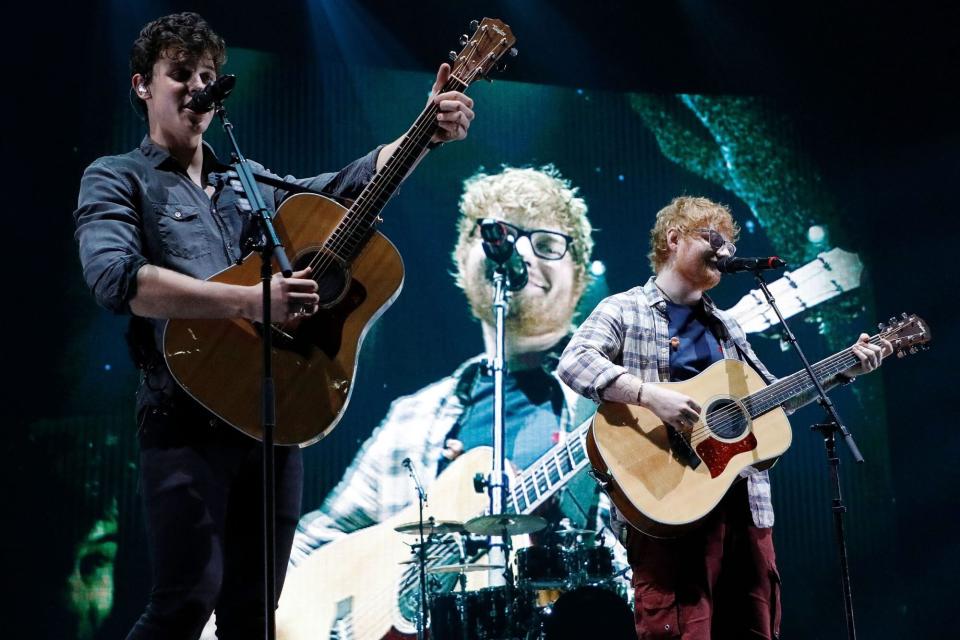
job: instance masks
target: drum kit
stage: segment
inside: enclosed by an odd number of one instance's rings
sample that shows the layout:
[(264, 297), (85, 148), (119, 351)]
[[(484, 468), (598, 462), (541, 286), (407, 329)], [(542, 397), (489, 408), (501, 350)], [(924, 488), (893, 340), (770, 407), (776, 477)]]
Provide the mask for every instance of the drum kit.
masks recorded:
[[(511, 639), (534, 640), (562, 636), (548, 631), (565, 626), (564, 617), (574, 619), (596, 615), (596, 602), (600, 602), (628, 621), (633, 620), (621, 571), (616, 571), (612, 549), (604, 545), (603, 536), (586, 529), (556, 528), (549, 537), (560, 541), (550, 546), (533, 546), (517, 549), (514, 563), (509, 562), (509, 542), (512, 537), (537, 533), (547, 528), (547, 521), (539, 516), (518, 514), (502, 514), (474, 518), (465, 522), (429, 520), (423, 523), (424, 545), (430, 545), (435, 536), (459, 535), (464, 540), (458, 544), (461, 549), (469, 549), (468, 541), (486, 537), (487, 541), (473, 547), (477, 553), (462, 554), (458, 562), (425, 567), (427, 576), (427, 626), (431, 640), (492, 640)], [(507, 542), (507, 565), (467, 561), (467, 556), (480, 560), (491, 536), (499, 537)], [(502, 571), (506, 584), (468, 590), (467, 573)], [(394, 527), (400, 533), (421, 535), (421, 522), (413, 522)], [(430, 553), (419, 554), (419, 544), (411, 544), (415, 557), (404, 563), (417, 564)]]

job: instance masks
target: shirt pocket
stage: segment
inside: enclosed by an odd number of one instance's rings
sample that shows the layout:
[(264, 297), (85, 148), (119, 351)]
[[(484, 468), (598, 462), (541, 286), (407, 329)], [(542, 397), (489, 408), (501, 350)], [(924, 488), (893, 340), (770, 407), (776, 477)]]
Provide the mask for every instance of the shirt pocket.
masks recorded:
[(164, 251), (179, 258), (192, 259), (203, 257), (211, 253), (211, 237), (202, 217), (203, 209), (197, 206), (174, 203), (154, 203), (157, 216), (157, 222), (160, 241)]

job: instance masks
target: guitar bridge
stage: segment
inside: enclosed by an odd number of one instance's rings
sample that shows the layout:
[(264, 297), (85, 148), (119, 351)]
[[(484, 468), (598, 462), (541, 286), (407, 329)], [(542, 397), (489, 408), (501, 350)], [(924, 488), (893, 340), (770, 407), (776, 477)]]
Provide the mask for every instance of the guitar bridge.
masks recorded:
[(668, 439), (675, 458), (683, 464), (688, 466), (692, 469), (697, 469), (702, 461), (683, 434), (671, 425), (666, 425), (668, 430)]

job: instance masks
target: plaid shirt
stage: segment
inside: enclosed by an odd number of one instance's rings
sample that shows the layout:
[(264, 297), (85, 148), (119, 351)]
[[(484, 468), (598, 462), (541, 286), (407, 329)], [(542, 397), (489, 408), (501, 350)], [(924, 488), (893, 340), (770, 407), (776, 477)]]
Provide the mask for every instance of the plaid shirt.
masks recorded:
[[(600, 403), (604, 389), (620, 375), (628, 372), (647, 382), (670, 381), (670, 363), (668, 319), (665, 299), (651, 277), (646, 284), (604, 299), (578, 329), (563, 353), (558, 369), (559, 377), (575, 391)], [(738, 323), (727, 313), (717, 308), (706, 294), (704, 302), (707, 313), (719, 321), (718, 336), (725, 357), (747, 361), (770, 383), (774, 378), (755, 355)], [(768, 473), (751, 467), (740, 473), (748, 479), (749, 504), (756, 527), (773, 527), (774, 517)]]
[[(478, 356), (464, 363), (450, 376), (393, 402), (385, 418), (362, 446), (342, 479), (325, 500), (321, 508), (302, 517), (295, 535), (290, 561), (295, 566), (304, 560), (314, 549), (357, 530), (384, 521), (415, 502), (416, 494), (402, 461), (410, 457), (424, 486), (427, 491), (437, 476), (438, 465), (445, 440), (466, 408), (468, 390), (482, 358)], [(582, 399), (565, 385), (558, 383), (563, 391), (565, 401), (560, 416), (560, 430), (565, 433), (577, 426), (585, 414)], [(601, 507), (602, 515), (610, 515)]]

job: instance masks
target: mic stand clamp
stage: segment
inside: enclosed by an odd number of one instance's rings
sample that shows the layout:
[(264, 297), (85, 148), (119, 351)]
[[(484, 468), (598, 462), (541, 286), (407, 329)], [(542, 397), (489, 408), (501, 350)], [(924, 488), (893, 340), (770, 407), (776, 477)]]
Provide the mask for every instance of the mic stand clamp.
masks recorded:
[(799, 357), (818, 394), (818, 401), (826, 413), (827, 420), (821, 424), (812, 425), (811, 429), (820, 432), (824, 437), (825, 450), (834, 496), (832, 500), (831, 509), (834, 517), (841, 574), (841, 583), (848, 639), (855, 640), (856, 635), (849, 566), (843, 519), (843, 515), (847, 510), (842, 499), (839, 477), (839, 459), (836, 454), (835, 433), (841, 433), (851, 455), (857, 463), (864, 463), (863, 458), (852, 435), (843, 424), (835, 407), (813, 370), (803, 351), (776, 304), (759, 269), (751, 270), (769, 304), (777, 316), (785, 337)]
[(277, 601), (276, 570), (276, 530), (274, 431), (276, 424), (274, 380), (272, 374), (271, 283), (273, 274), (272, 261), (276, 260), (283, 276), (288, 278), (292, 273), (292, 269), (273, 224), (273, 217), (257, 185), (249, 162), (242, 154), (233, 131), (233, 125), (229, 120), (221, 100), (216, 104), (215, 111), (221, 122), (233, 151), (232, 156), (236, 162), (234, 169), (251, 208), (260, 223), (262, 237), (256, 248), (261, 256), (262, 308), (262, 358), (263, 364), (262, 403), (263, 462), (264, 578), (265, 636), (267, 640), (276, 640), (275, 610)]

